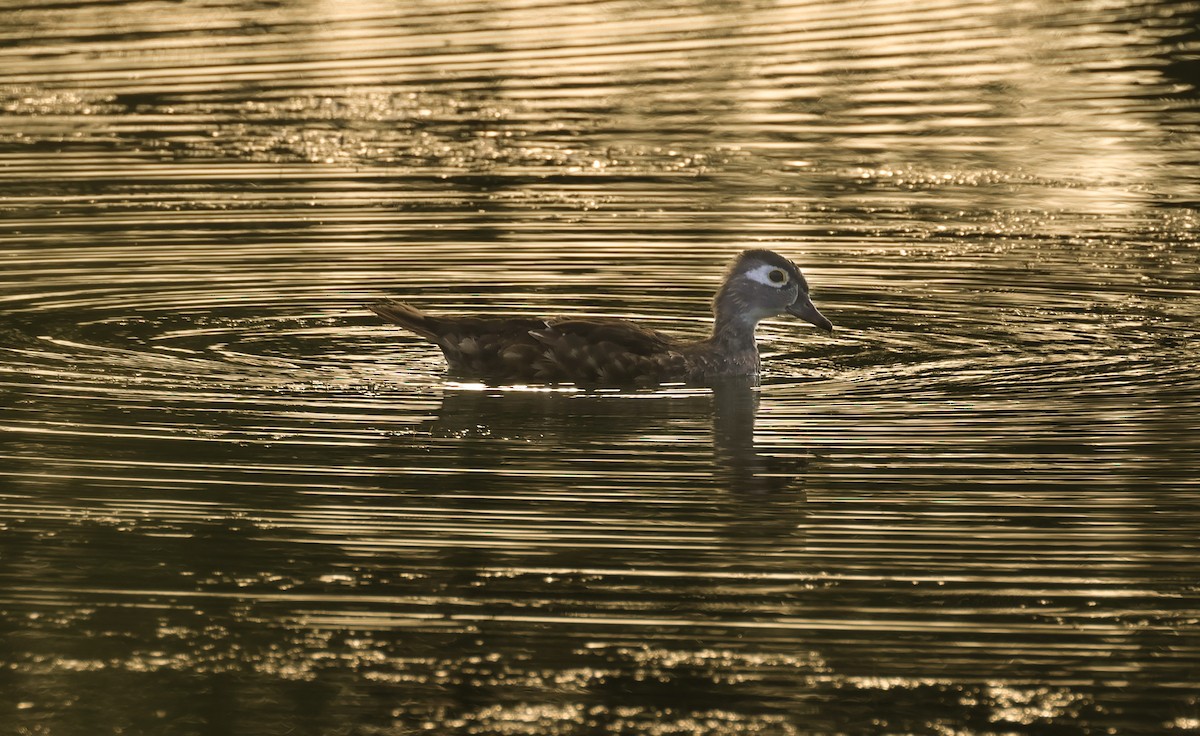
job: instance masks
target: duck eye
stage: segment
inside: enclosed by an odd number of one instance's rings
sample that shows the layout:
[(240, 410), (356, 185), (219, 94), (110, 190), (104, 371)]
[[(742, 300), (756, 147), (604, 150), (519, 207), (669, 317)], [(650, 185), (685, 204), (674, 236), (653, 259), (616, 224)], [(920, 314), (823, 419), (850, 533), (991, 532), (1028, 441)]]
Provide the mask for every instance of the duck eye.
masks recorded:
[(783, 284), (787, 282), (788, 278), (786, 273), (782, 270), (778, 269), (773, 269), (768, 274), (768, 278), (772, 283), (779, 284)]

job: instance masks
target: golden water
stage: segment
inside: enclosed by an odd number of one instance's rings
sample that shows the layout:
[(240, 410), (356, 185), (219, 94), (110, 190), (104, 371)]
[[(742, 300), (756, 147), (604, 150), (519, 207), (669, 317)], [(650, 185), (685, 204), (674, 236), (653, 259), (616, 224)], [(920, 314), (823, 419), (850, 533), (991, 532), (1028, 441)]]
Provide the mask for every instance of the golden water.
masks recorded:
[[(203, 2), (9, 3), (0, 9), (0, 697), (7, 734), (1200, 733), (1200, 249), (1200, 114), (1195, 3), (1031, 2)], [(440, 312), (618, 315), (691, 336), (706, 330), (708, 300), (726, 261), (741, 248), (767, 246), (796, 259), (837, 330), (831, 338), (795, 320), (762, 325), (763, 386), (595, 393), (456, 384), (435, 348), (378, 321), (360, 305), (386, 294)]]

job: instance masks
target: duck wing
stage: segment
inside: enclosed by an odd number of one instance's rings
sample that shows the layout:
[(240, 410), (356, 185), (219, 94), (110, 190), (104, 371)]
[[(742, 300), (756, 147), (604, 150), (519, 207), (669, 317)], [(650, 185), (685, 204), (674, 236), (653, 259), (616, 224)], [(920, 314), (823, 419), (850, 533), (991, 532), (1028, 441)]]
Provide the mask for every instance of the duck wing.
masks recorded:
[(660, 333), (627, 321), (612, 319), (564, 319), (550, 322), (542, 329), (534, 329), (530, 334), (542, 345), (543, 353), (539, 360), (539, 373), (549, 377), (545, 380), (567, 381), (588, 385), (648, 385), (672, 378), (680, 379), (687, 373), (687, 362), (674, 340)]
[(685, 376), (687, 369), (686, 360), (669, 337), (633, 323), (614, 319), (567, 319), (550, 321), (528, 318), (451, 317), (430, 315), (402, 302), (387, 300), (367, 306), (380, 317), (422, 336), (440, 347), (452, 371), (461, 375), (503, 382), (539, 382), (613, 386), (645, 385)]

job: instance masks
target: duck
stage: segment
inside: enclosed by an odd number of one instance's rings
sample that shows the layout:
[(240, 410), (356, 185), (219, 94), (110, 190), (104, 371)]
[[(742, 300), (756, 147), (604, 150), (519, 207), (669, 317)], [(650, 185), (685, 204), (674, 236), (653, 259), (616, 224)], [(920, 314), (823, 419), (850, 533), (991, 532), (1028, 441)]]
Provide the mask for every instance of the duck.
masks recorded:
[(702, 384), (733, 377), (758, 377), (760, 360), (755, 333), (759, 321), (784, 314), (794, 316), (832, 334), (833, 325), (811, 302), (808, 283), (794, 262), (769, 249), (745, 249), (730, 262), (712, 301), (713, 321), (711, 334), (701, 339), (678, 338), (621, 318), (566, 318), (544, 319), (519, 317), (445, 316), (430, 314), (404, 302), (388, 299), (364, 305), (376, 315), (439, 346), (452, 373), (471, 379), (504, 384), (568, 384), (597, 387), (649, 386), (667, 383)]

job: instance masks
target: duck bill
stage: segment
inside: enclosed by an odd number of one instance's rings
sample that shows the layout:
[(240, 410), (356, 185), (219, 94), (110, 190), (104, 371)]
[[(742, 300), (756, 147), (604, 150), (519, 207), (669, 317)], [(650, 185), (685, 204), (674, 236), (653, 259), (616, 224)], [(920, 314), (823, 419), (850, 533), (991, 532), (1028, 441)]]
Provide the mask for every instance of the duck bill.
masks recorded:
[(791, 305), (785, 310), (790, 314), (800, 318), (828, 332), (833, 332), (833, 324), (819, 312), (808, 297), (802, 295)]

